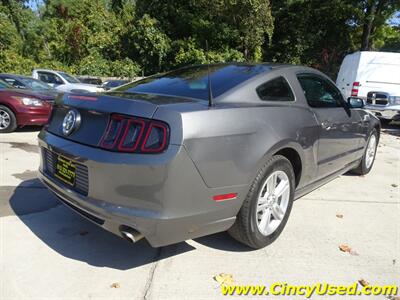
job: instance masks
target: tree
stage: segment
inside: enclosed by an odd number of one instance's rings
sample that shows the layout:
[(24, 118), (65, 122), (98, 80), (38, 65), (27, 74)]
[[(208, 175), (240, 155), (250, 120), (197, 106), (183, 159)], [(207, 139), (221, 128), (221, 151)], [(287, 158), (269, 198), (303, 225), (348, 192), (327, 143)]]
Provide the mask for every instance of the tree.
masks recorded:
[[(183, 41), (194, 40), (197, 48), (205, 50), (205, 42), (207, 39), (211, 50), (218, 52), (224, 52), (227, 48), (240, 51), (247, 60), (262, 60), (262, 55), (261, 49), (266, 37), (269, 39), (273, 31), (273, 20), (270, 5), (268, 0), (244, 0), (240, 1), (226, 0), (217, 0), (213, 1), (203, 0), (188, 0), (165, 1), (137, 0), (137, 11), (138, 15), (148, 15), (158, 20), (160, 27), (172, 41)], [(173, 61), (170, 65), (174, 65)]]
[[(146, 75), (164, 71), (190, 64), (237, 61), (268, 61), (311, 65), (334, 77), (344, 56), (359, 49), (394, 51), (400, 51), (400, 41), (399, 25), (387, 23), (394, 12), (400, 10), (400, 0), (272, 0), (180, 0), (168, 1), (146, 0), (38, 0), (39, 8), (34, 11), (29, 7), (26, 0), (0, 0), (0, 72), (12, 72), (30, 74), (33, 67), (46, 67), (89, 75), (124, 76), (134, 76), (144, 70)], [(206, 53), (206, 41), (210, 50)]]
[(389, 17), (400, 8), (400, 1), (396, 0), (365, 0), (363, 1), (358, 1), (360, 4), (360, 8), (361, 12), (365, 12), (361, 18), (362, 26), (362, 32), (361, 45), (360, 50), (367, 51), (371, 49), (371, 39), (375, 31), (380, 27), (384, 26)]

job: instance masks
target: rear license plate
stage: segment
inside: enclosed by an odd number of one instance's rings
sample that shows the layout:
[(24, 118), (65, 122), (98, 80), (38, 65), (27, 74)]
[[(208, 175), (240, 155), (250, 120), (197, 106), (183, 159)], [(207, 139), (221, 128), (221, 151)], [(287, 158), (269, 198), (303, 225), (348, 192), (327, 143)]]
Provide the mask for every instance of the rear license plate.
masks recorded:
[(74, 186), (75, 184), (76, 172), (76, 167), (74, 163), (70, 160), (62, 156), (58, 156), (57, 159), (55, 171), (54, 175), (59, 179), (68, 184), (69, 185)]

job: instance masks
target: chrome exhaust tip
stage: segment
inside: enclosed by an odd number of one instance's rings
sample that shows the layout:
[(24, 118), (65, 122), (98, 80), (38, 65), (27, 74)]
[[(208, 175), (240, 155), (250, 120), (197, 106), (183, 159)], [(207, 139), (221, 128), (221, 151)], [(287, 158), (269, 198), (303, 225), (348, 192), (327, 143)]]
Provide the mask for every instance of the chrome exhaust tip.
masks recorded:
[(131, 228), (125, 227), (124, 228), (120, 230), (122, 236), (129, 241), (133, 243), (135, 243), (145, 237), (139, 232)]

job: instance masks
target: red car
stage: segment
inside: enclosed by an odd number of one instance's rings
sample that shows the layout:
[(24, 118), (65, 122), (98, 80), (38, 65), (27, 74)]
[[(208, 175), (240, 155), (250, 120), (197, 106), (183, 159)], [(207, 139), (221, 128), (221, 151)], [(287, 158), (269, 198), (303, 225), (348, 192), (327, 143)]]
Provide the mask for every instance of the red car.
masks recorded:
[(4, 84), (3, 82), (0, 86), (0, 133), (8, 133), (14, 131), (18, 126), (33, 125), (43, 125), (47, 123), (55, 97), (54, 95), (48, 95), (30, 90), (26, 90), (2, 88)]

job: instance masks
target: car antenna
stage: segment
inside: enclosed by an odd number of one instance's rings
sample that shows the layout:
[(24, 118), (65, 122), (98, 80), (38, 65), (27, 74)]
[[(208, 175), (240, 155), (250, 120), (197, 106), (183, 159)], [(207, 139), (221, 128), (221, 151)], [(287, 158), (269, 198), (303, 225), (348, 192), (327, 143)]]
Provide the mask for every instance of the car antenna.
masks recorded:
[(211, 107), (213, 106), (213, 100), (212, 89), (210, 73), (210, 66), (208, 50), (208, 42), (206, 39), (206, 50), (207, 68), (208, 86), (208, 106)]

